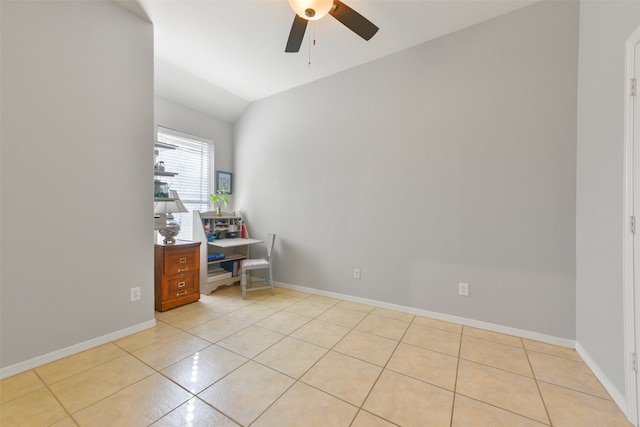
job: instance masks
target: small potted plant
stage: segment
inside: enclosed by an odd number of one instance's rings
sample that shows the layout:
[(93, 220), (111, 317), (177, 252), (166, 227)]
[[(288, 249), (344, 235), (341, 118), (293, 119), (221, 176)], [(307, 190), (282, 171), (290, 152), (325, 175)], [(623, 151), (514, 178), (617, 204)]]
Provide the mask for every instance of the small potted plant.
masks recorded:
[(217, 216), (222, 216), (222, 213), (220, 204), (223, 203), (226, 208), (229, 203), (228, 195), (224, 188), (220, 190), (217, 190), (215, 194), (210, 194), (210, 200), (215, 204)]

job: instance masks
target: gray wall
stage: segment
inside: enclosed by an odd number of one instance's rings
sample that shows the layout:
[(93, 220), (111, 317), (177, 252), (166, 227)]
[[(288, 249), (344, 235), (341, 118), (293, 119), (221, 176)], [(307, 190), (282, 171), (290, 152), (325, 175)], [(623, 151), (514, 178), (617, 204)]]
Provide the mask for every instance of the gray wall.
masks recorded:
[[(6, 367), (153, 320), (152, 182), (153, 154), (153, 32), (151, 24), (113, 2), (1, 1), (1, 83), (2, 87), (1, 166), (1, 303), (0, 308), (1, 366)], [(138, 303), (129, 303), (129, 289), (140, 285), (142, 298)]]
[[(260, 237), (273, 230), (279, 236), (274, 277), (278, 281), (503, 325), (563, 338), (575, 339), (575, 189), (578, 2), (543, 2), (400, 53), (251, 104), (235, 126), (236, 203), (247, 213), (250, 234)], [(456, 295), (459, 281), (471, 284), (471, 296), (466, 298)], [(353, 279), (352, 268), (362, 268), (362, 280)]]
[(576, 295), (577, 337), (579, 344), (618, 390), (624, 396), (623, 278), (622, 274), (623, 222), (624, 75), (625, 41), (640, 24), (640, 1), (612, 1), (602, 2), (586, 1), (581, 3), (580, 18), (580, 36), (578, 108), (576, 263), (577, 289)]

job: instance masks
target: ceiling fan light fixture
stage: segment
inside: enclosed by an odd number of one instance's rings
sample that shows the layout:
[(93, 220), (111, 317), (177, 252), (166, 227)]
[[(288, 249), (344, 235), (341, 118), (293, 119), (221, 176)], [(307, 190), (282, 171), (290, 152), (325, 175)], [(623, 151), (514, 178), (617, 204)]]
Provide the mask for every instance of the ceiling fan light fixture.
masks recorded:
[(327, 15), (333, 6), (333, 0), (288, 0), (292, 8), (299, 17), (309, 20), (317, 20)]

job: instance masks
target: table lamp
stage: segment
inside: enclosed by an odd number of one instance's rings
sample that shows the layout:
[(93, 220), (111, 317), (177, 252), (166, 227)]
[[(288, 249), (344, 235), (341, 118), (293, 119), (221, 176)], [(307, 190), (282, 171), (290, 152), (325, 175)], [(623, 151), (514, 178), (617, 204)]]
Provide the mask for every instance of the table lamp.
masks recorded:
[(175, 236), (179, 235), (180, 226), (174, 219), (172, 213), (183, 213), (188, 211), (179, 198), (177, 191), (173, 190), (169, 190), (169, 199), (165, 201), (158, 201), (154, 203), (154, 215), (159, 214), (160, 216), (160, 226), (158, 230), (159, 234), (164, 237), (163, 243), (167, 244), (175, 244)]

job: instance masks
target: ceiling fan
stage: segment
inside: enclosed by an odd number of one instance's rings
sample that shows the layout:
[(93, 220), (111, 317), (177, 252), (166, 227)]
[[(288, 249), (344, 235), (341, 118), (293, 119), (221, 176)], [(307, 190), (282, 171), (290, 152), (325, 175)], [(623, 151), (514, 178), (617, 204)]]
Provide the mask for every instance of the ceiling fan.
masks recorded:
[(323, 17), (327, 14), (330, 14), (344, 25), (367, 41), (375, 35), (379, 28), (370, 21), (348, 6), (339, 0), (289, 0), (289, 3), (296, 13), (291, 29), (285, 50), (285, 52), (298, 52), (302, 43), (306, 29), (309, 20), (317, 20)]

